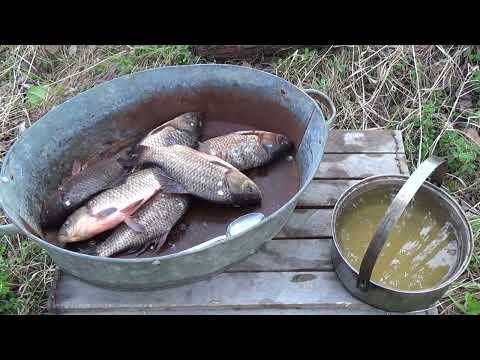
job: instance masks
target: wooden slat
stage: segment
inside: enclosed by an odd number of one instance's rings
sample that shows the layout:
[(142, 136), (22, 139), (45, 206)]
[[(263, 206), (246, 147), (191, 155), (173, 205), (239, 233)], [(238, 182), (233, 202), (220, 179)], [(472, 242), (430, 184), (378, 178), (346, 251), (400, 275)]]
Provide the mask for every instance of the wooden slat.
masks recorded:
[(297, 207), (324, 207), (329, 206), (333, 207), (342, 193), (361, 180), (324, 180), (313, 180), (302, 195), (299, 200)]
[(332, 271), (333, 267), (331, 262), (330, 253), (331, 239), (283, 239), (277, 240), (267, 241), (256, 253), (240, 263), (229, 267), (225, 272), (250, 272), (273, 271)]
[(169, 315), (173, 316), (178, 315), (374, 315), (378, 316), (385, 315), (395, 315), (393, 314), (387, 314), (380, 311), (374, 312), (370, 310), (343, 308), (333, 308), (329, 307), (325, 308), (317, 307), (312, 309), (297, 308), (281, 309), (276, 308), (232, 309), (203, 309), (199, 310), (193, 309), (181, 309), (159, 310), (154, 308), (136, 309), (108, 310), (103, 308), (92, 310), (76, 309), (59, 312), (59, 314), (72, 315)]
[(53, 308), (58, 313), (108, 312), (113, 313), (179, 313), (184, 314), (227, 313), (257, 313), (257, 309), (264, 314), (269, 310), (275, 313), (279, 311), (303, 310), (311, 314), (341, 313), (387, 314), (383, 311), (372, 307), (351, 296), (338, 280), (334, 272), (265, 272), (261, 273), (224, 273), (203, 281), (177, 287), (142, 292), (130, 291), (116, 291), (91, 285), (65, 273), (60, 277)]
[(406, 159), (404, 154), (324, 154), (324, 155), (315, 176), (316, 179), (362, 179), (370, 176), (382, 174), (408, 174), (408, 169)]
[(175, 310), (187, 313), (191, 311), (208, 310), (281, 309), (316, 309), (320, 312), (326, 310), (349, 310), (366, 311), (374, 313), (384, 313), (365, 304), (351, 296), (343, 287), (333, 272), (277, 272), (243, 273), (223, 273), (209, 279), (177, 287), (142, 292), (134, 291), (117, 291), (91, 285), (67, 274), (63, 274), (59, 281), (55, 301), (56, 310), (63, 313), (83, 311), (94, 311), (98, 310), (132, 312), (140, 310), (161, 311)]
[(333, 211), (330, 207), (329, 209), (296, 209), (287, 223), (281, 231), (277, 234), (276, 238), (319, 238), (330, 237), (332, 236), (331, 229), (331, 222)]
[(404, 149), (401, 132), (397, 130), (371, 130), (367, 131), (347, 130), (332, 130), (329, 134), (325, 149), (325, 153), (405, 153)]

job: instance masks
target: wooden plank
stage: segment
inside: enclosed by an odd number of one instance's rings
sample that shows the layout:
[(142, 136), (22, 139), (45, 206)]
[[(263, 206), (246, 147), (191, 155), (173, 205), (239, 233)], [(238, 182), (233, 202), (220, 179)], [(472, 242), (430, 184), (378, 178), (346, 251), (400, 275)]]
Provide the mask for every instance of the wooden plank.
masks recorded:
[(333, 207), (342, 193), (361, 180), (328, 180), (324, 179), (322, 180), (313, 180), (302, 195), (299, 200), (297, 207), (324, 207), (329, 206)]
[(296, 209), (287, 223), (275, 238), (323, 238), (332, 236), (331, 229), (331, 221), (334, 209), (328, 208), (326, 209)]
[(119, 291), (95, 286), (82, 281), (68, 274), (61, 274), (57, 288), (54, 306), (57, 312), (63, 313), (89, 311), (89, 312), (104, 311), (136, 312), (148, 310), (153, 311), (181, 311), (188, 314), (192, 311), (211, 310), (282, 309), (315, 309), (320, 312), (328, 310), (359, 311), (371, 313), (384, 313), (365, 304), (351, 296), (343, 287), (333, 272), (276, 272), (240, 273), (223, 273), (209, 279), (173, 288), (145, 291)]
[(398, 313), (390, 313), (377, 309), (360, 309), (344, 307), (335, 308), (316, 306), (312, 306), (312, 308), (290, 308), (286, 309), (272, 308), (256, 308), (226, 309), (180, 309), (158, 310), (154, 308), (134, 309), (110, 310), (112, 309), (96, 309), (92, 311), (88, 309), (75, 309), (63, 310), (58, 314), (79, 315), (170, 315), (375, 315), (379, 316), (384, 315), (438, 315), (438, 311), (436, 308), (419, 312), (402, 314)]
[(292, 314), (296, 313), (325, 314), (388, 314), (384, 311), (372, 307), (353, 297), (341, 284), (333, 272), (265, 272), (263, 273), (224, 273), (206, 280), (178, 287), (146, 291), (117, 291), (88, 284), (68, 274), (62, 274), (51, 311), (64, 314), (81, 313), (115, 313), (120, 314), (137, 313), (152, 314), (156, 313), (189, 314), (219, 314), (258, 313), (263, 314), (284, 312)]
[(274, 271), (332, 271), (333, 267), (330, 256), (331, 239), (284, 239), (278, 240), (267, 241), (256, 253), (245, 260), (228, 268), (225, 272), (251, 272)]
[(362, 179), (370, 176), (382, 174), (408, 174), (408, 169), (406, 159), (404, 154), (324, 154), (324, 155), (315, 176), (316, 179)]
[(403, 153), (405, 152), (402, 139), (401, 131), (395, 130), (369, 130), (365, 131), (351, 130), (332, 130), (329, 134), (325, 149), (325, 153)]

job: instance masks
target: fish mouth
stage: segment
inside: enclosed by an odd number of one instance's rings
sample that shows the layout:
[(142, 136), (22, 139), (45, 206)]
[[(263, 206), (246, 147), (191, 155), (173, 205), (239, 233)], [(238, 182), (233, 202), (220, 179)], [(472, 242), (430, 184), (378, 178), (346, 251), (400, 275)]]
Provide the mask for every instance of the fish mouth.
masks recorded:
[(64, 244), (77, 242), (81, 241), (86, 240), (89, 238), (81, 235), (58, 235), (57, 237), (58, 241)]

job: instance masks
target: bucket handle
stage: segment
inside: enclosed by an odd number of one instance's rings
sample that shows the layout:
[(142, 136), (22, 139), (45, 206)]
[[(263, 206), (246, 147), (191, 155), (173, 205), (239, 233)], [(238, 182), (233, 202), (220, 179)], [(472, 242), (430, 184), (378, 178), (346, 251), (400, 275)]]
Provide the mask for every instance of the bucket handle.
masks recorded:
[(335, 119), (336, 115), (336, 108), (332, 100), (324, 93), (318, 90), (314, 89), (305, 89), (304, 92), (310, 96), (314, 101), (317, 101), (326, 107), (328, 111), (328, 117), (326, 121), (328, 125), (329, 124)]
[(369, 245), (363, 258), (359, 271), (357, 286), (361, 291), (367, 291), (374, 266), (381, 251), (391, 231), (417, 192), (430, 175), (432, 182), (440, 187), (447, 170), (445, 159), (436, 156), (432, 156), (419, 165), (419, 166), (403, 185), (388, 208)]

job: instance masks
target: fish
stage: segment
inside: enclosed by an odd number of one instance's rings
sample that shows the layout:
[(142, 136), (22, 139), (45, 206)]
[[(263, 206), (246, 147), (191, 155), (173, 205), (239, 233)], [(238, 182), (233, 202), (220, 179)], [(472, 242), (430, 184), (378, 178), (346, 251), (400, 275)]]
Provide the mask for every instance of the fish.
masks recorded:
[(118, 161), (125, 166), (130, 166), (134, 164), (152, 165), (159, 168), (162, 172), (161, 177), (162, 191), (166, 193), (190, 194), (203, 199), (223, 205), (244, 206), (256, 205), (261, 203), (262, 195), (260, 190), (256, 184), (232, 165), (217, 157), (203, 153), (191, 148), (181, 145), (175, 145), (168, 147), (153, 148), (146, 146), (139, 146), (136, 151), (127, 161)]
[(103, 232), (113, 228), (123, 222), (137, 231), (142, 231), (142, 227), (134, 222), (130, 217), (133, 214), (145, 203), (161, 189), (160, 177), (161, 173), (159, 169), (153, 168), (147, 168), (133, 173), (126, 176), (123, 183), (118, 186), (104, 191), (92, 198), (83, 206), (73, 212), (66, 220), (59, 230), (57, 237), (60, 242), (64, 244), (86, 240), (91, 238)]
[(207, 154), (219, 157), (232, 165), (241, 171), (263, 166), (277, 159), (281, 156), (289, 151), (293, 147), (293, 143), (285, 135), (262, 131), (253, 130), (249, 131), (239, 131), (209, 139), (203, 142), (199, 142), (198, 150)]
[(128, 155), (132, 148), (134, 140), (138, 141), (140, 139), (130, 139), (125, 143), (130, 144), (119, 148), (120, 144), (112, 146), (82, 166), (78, 160), (74, 161), (72, 167), (72, 175), (66, 178), (57, 189), (53, 191), (43, 204), (42, 217), (42, 225), (45, 227), (53, 227), (61, 225), (65, 218), (82, 205), (87, 200), (93, 196), (104, 190), (117, 186), (121, 180), (130, 170), (118, 164), (117, 160)]
[(139, 145), (148, 146), (156, 148), (166, 146), (177, 145), (175, 144), (196, 148), (198, 145), (197, 141), (203, 128), (205, 117), (205, 113), (197, 112), (189, 112), (180, 115), (173, 119), (159, 126), (148, 133), (139, 143)]
[(103, 257), (108, 257), (120, 253), (130, 254), (136, 252), (138, 256), (152, 246), (157, 252), (166, 241), (171, 230), (183, 216), (188, 209), (190, 202), (190, 196), (178, 194), (166, 194), (161, 191), (155, 195), (139, 210), (132, 217), (135, 222), (144, 227), (144, 231), (138, 232), (123, 224), (116, 228), (110, 236), (97, 246), (95, 255)]

